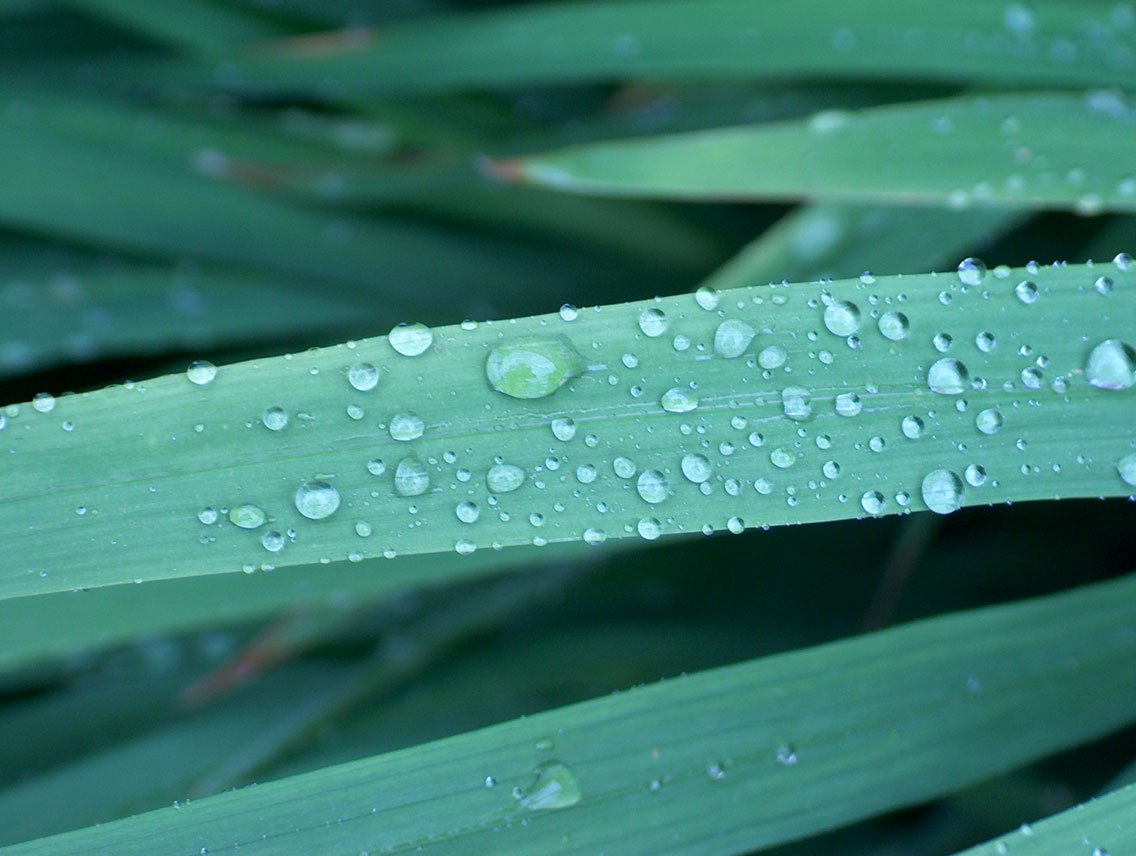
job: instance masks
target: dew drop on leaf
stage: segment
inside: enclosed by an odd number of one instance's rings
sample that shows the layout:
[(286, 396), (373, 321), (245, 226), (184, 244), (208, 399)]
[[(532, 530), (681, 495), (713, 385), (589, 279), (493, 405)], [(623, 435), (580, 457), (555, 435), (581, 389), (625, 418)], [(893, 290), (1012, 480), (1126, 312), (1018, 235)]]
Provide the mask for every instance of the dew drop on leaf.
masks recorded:
[(951, 358), (942, 358), (933, 363), (928, 371), (927, 382), (930, 389), (935, 393), (949, 395), (955, 395), (963, 393), (968, 386), (969, 374), (968, 369), (961, 361)]
[(304, 517), (314, 520), (324, 519), (330, 516), (338, 509), (340, 502), (340, 496), (336, 488), (324, 480), (309, 480), (301, 483), (296, 492), (294, 498), (296, 508)]
[(190, 363), (186, 371), (187, 378), (193, 383), (197, 385), (206, 385), (212, 382), (216, 376), (218, 370), (216, 366), (210, 362), (201, 360)]
[(553, 394), (567, 381), (582, 374), (586, 368), (583, 358), (566, 337), (559, 337), (522, 339), (499, 345), (489, 353), (486, 363), (486, 376), (492, 388), (510, 397), (526, 400), (543, 398)]
[(350, 385), (358, 391), (371, 391), (378, 385), (380, 378), (380, 370), (371, 363), (358, 363), (348, 368), (347, 377)]
[(395, 491), (399, 496), (408, 497), (418, 496), (426, 492), (430, 486), (430, 478), (426, 465), (416, 458), (410, 457), (402, 459), (395, 468), (394, 481)]
[(1136, 487), (1136, 453), (1132, 453), (1123, 457), (1118, 461), (1117, 470), (1120, 477), (1127, 485)]
[(665, 411), (673, 413), (685, 413), (695, 410), (698, 405), (698, 398), (688, 390), (678, 387), (673, 387), (662, 394), (660, 404)]
[(431, 329), (422, 323), (416, 322), (410, 323), (404, 322), (395, 326), (389, 333), (388, 340), (393, 349), (403, 356), (412, 357), (420, 355), (430, 348), (433, 342), (433, 333)]
[(232, 508), (229, 512), (228, 517), (231, 523), (243, 529), (254, 529), (264, 524), (267, 519), (265, 512), (258, 506), (251, 504), (242, 504)]
[(506, 463), (499, 463), (492, 466), (488, 471), (486, 477), (486, 484), (491, 493), (499, 494), (511, 492), (519, 488), (525, 482), (525, 472), (518, 466)]
[(753, 329), (747, 322), (735, 319), (728, 319), (719, 325), (714, 336), (714, 351), (719, 355), (728, 359), (733, 359), (743, 355), (756, 334)]
[(690, 481), (699, 484), (705, 482), (710, 478), (712, 471), (712, 466), (708, 458), (698, 453), (688, 453), (682, 458), (681, 467), (684, 476)]
[(964, 487), (962, 479), (955, 473), (946, 469), (936, 469), (927, 474), (922, 481), (921, 490), (922, 498), (930, 510), (938, 514), (949, 514), (961, 508)]
[(518, 798), (521, 806), (526, 809), (536, 811), (564, 809), (575, 805), (582, 799), (583, 793), (573, 771), (566, 765), (556, 760), (540, 765), (536, 770), (536, 779), (528, 789), (521, 792)]
[(289, 420), (288, 414), (281, 408), (277, 406), (270, 406), (263, 413), (261, 419), (263, 425), (270, 430), (275, 431), (283, 430), (288, 424)]
[(1136, 352), (1131, 345), (1116, 339), (1107, 339), (1093, 348), (1088, 357), (1084, 368), (1085, 376), (1092, 386), (1107, 390), (1120, 390), (1129, 388), (1136, 384)]
[(424, 434), (424, 420), (413, 412), (397, 413), (391, 417), (389, 428), (390, 435), (395, 441), (406, 442), (418, 439)]
[(910, 323), (906, 315), (898, 311), (889, 311), (880, 316), (878, 326), (880, 333), (886, 338), (892, 341), (900, 341), (906, 339), (909, 333)]
[(858, 332), (860, 325), (860, 310), (854, 303), (846, 301), (836, 301), (826, 306), (823, 315), (824, 325), (829, 332), (843, 338)]
[(638, 321), (639, 326), (644, 335), (652, 338), (660, 336), (667, 331), (668, 321), (667, 317), (663, 311), (655, 307), (648, 307), (641, 312)]
[(655, 504), (661, 503), (667, 498), (669, 485), (666, 476), (658, 470), (648, 469), (641, 473), (637, 481), (637, 490), (641, 498), (648, 503)]

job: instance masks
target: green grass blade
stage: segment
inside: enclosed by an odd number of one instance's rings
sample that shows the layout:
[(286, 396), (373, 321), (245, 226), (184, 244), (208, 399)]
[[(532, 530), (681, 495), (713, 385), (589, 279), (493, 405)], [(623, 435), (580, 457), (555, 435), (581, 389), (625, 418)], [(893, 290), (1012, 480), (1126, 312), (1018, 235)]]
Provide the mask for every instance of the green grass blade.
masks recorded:
[[(925, 800), (1109, 731), (1131, 720), (1136, 704), (1136, 677), (1127, 666), (1136, 651), (1132, 620), (1136, 597), (1136, 579), (1130, 578), (1044, 599), (935, 619), (876, 634), (669, 681), (426, 745), (11, 848), (5, 854), (129, 853), (214, 851), (237, 844), (249, 854), (405, 849), (428, 845), (441, 852), (606, 852), (733, 853), (774, 845)], [(561, 787), (535, 777), (541, 769)]]
[[(178, 374), (134, 385), (8, 407), (0, 440), (5, 491), (0, 500), (0, 537), (8, 559), (0, 569), (0, 598), (147, 580), (404, 554), (626, 537), (764, 526), (1058, 497), (1131, 495), (1136, 354), (1131, 348), (1136, 266), (1120, 256), (1115, 264), (998, 270), (731, 290), (708, 310), (689, 295), (533, 318), (435, 329), (426, 352), (408, 357), (383, 338), (224, 367), (202, 385)], [(296, 502), (310, 481), (329, 504), (301, 513)], [(498, 459), (514, 469), (489, 476)], [(349, 383), (351, 366), (372, 366), (368, 369)]]
[(542, 4), (476, 14), (447, 16), (385, 28), (370, 38), (281, 42), (246, 55), (236, 64), (233, 78), (252, 88), (319, 91), (336, 96), (366, 92), (440, 91), (478, 87), (573, 83), (616, 79), (665, 80), (819, 77), (920, 80), (1048, 86), (1131, 85), (1136, 78), (1131, 18), (1107, 1), (1072, 4), (1051, 0), (1008, 6), (977, 0), (961, 0), (948, 4), (896, 4), (887, 0), (867, 0), (849, 6), (818, 0), (769, 0), (758, 5), (746, 0), (704, 0), (696, 4), (659, 0)]
[(1098, 212), (1136, 210), (1136, 126), (1132, 110), (1120, 94), (1023, 94), (962, 97), (816, 115), (809, 120), (568, 148), (498, 165), (501, 174), (566, 191), (607, 195), (702, 200), (814, 199), (828, 201), (919, 203), (964, 207), (976, 204)]
[(159, 42), (209, 54), (220, 51), (235, 44), (278, 36), (281, 29), (251, 13), (235, 8), (231, 4), (212, 2), (208, 0), (165, 0), (160, 4), (138, 3), (133, 0), (67, 0), (67, 5), (99, 17)]
[(824, 278), (849, 278), (870, 270), (882, 275), (943, 268), (1027, 220), (1027, 213), (1001, 209), (981, 209), (965, 211), (931, 208), (904, 208), (817, 203), (797, 208), (748, 245), (734, 258), (704, 281), (706, 287), (726, 289), (772, 281), (803, 281)]
[(1106, 856), (1131, 852), (1136, 846), (1136, 785), (1130, 785), (1118, 791), (1080, 805), (1034, 824), (1026, 825), (1014, 832), (982, 845), (964, 851), (957, 856), (999, 856), (1010, 853), (1026, 856), (1065, 856), (1072, 853), (1083, 853), (1089, 856)]

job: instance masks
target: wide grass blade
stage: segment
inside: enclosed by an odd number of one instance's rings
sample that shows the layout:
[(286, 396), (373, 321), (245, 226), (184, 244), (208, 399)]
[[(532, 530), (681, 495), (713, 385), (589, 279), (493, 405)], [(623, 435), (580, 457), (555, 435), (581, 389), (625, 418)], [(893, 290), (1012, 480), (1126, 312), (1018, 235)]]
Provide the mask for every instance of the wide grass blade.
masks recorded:
[(699, 133), (575, 147), (501, 163), (496, 168), (500, 175), (577, 193), (696, 200), (738, 200), (799, 199), (945, 205), (956, 208), (978, 205), (1075, 210), (1081, 213), (1136, 210), (1136, 116), (1123, 96), (1112, 92), (1086, 95), (1060, 94), (969, 95), (950, 99), (817, 114), (809, 120), (731, 128)]
[(888, 810), (912, 805), (1102, 734), (1131, 721), (1136, 703), (1136, 678), (1126, 666), (1136, 652), (1136, 580), (1129, 578), (1054, 597), (936, 619), (869, 636), (681, 678), (425, 745), (10, 848), (10, 854), (210, 852), (236, 845), (252, 854), (433, 848), (440, 852), (604, 852), (735, 853), (797, 839)]
[(337, 97), (362, 93), (416, 92), (603, 81), (624, 78), (643, 80), (776, 79), (826, 77), (1050, 86), (1131, 85), (1136, 78), (1135, 32), (1129, 14), (1109, 2), (1068, 3), (1044, 0), (1027, 5), (965, 0), (944, 4), (865, 0), (849, 6), (820, 0), (702, 0), (696, 4), (669, 0), (625, 0), (621, 2), (537, 4), (467, 15), (451, 15), (391, 26), (365, 36), (350, 32), (267, 44), (235, 60), (228, 82), (251, 89), (318, 92)]
[(1108, 265), (993, 270), (969, 261), (958, 273), (729, 290), (507, 321), (442, 328), (400, 327), (387, 337), (215, 369), (208, 364), (143, 383), (7, 407), (0, 444), (5, 491), (0, 500), (0, 537), (8, 557), (0, 571), (0, 598), (176, 577), (405, 554), (632, 537), (840, 519), (1056, 497), (1121, 496), (1132, 494), (1136, 355), (1131, 344), (1136, 264), (1122, 255)]

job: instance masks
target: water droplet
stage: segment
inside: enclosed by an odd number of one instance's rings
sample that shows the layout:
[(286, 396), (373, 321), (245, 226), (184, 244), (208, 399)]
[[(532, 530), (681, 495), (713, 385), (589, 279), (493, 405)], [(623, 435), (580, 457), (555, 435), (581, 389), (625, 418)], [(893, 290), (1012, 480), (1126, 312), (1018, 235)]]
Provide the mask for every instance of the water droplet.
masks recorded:
[(565, 303), (560, 307), (559, 314), (562, 320), (569, 322), (576, 320), (578, 317), (578, 308), (569, 303)]
[(793, 451), (779, 447), (771, 451), (769, 458), (771, 463), (775, 466), (782, 469), (786, 469), (794, 465), (797, 460), (797, 456)]
[(698, 407), (698, 398), (689, 391), (678, 387), (674, 387), (668, 390), (661, 396), (660, 403), (663, 409), (668, 412), (677, 413), (690, 412)]
[(643, 310), (640, 314), (638, 321), (639, 326), (641, 330), (646, 336), (654, 338), (660, 336), (667, 331), (668, 323), (668, 319), (663, 311), (654, 307), (650, 307)]
[(932, 340), (933, 345), (938, 352), (944, 353), (952, 348), (953, 338), (948, 334), (941, 332), (935, 335)]
[(695, 299), (698, 305), (705, 310), (709, 311), (713, 311), (717, 309), (720, 301), (720, 296), (718, 291), (714, 288), (707, 285), (702, 285), (695, 292)]
[(787, 356), (785, 349), (777, 345), (771, 345), (763, 349), (758, 356), (758, 363), (760, 367), (766, 370), (773, 370), (779, 368), (786, 362)]
[(301, 483), (295, 494), (294, 500), (297, 510), (304, 516), (313, 520), (318, 520), (326, 518), (333, 514), (338, 508), (340, 503), (340, 496), (335, 487), (325, 481), (319, 480), (309, 480)]
[(1015, 285), (1015, 295), (1022, 304), (1029, 305), (1036, 303), (1039, 293), (1036, 284), (1028, 280), (1024, 280)]
[(981, 433), (988, 435), (992, 435), (997, 433), (1001, 430), (1003, 423), (1003, 418), (1001, 413), (995, 409), (989, 408), (981, 411), (977, 414), (975, 422), (976, 426)]
[(199, 512), (197, 516), (201, 523), (207, 525), (212, 525), (218, 520), (218, 513), (213, 507), (206, 507)]
[(843, 393), (836, 396), (835, 401), (835, 410), (837, 414), (846, 417), (854, 417), (860, 414), (862, 410), (862, 403), (858, 395), (854, 393)]
[(952, 471), (945, 469), (935, 469), (923, 478), (921, 489), (922, 498), (930, 510), (938, 514), (949, 514), (961, 508), (964, 487), (962, 479)]
[(822, 465), (822, 472), (827, 479), (834, 479), (839, 476), (841, 468), (837, 462), (829, 460)]
[(430, 348), (433, 342), (433, 331), (425, 325), (417, 322), (411, 323), (404, 322), (395, 326), (389, 333), (388, 340), (393, 349), (403, 356), (412, 357), (420, 355)]
[(457, 517), (461, 522), (469, 524), (476, 522), (479, 517), (480, 513), (478, 506), (473, 501), (463, 501), (458, 503), (455, 509), (455, 513)]
[(385, 462), (380, 459), (376, 458), (368, 461), (367, 466), (368, 471), (373, 475), (382, 475), (386, 470)]
[(370, 537), (373, 532), (373, 527), (368, 521), (357, 521), (354, 526), (354, 530), (359, 537)]
[(660, 537), (661, 533), (661, 525), (658, 519), (652, 517), (650, 518), (642, 518), (638, 521), (637, 528), (638, 533), (644, 540), (653, 541)]
[(257, 506), (252, 504), (243, 504), (230, 509), (228, 516), (230, 522), (243, 529), (254, 529), (264, 524), (267, 518), (265, 512)]
[(1094, 288), (1100, 295), (1108, 295), (1113, 291), (1114, 283), (1110, 277), (1106, 276), (1099, 276), (1094, 282)]
[(469, 555), (476, 551), (476, 545), (473, 541), (466, 539), (461, 539), (455, 542), (454, 549), (460, 555)]
[(975, 339), (975, 344), (978, 349), (984, 353), (989, 353), (996, 347), (996, 339), (993, 333), (987, 332), (980, 332)]
[(1127, 485), (1136, 487), (1136, 453), (1131, 453), (1121, 458), (1117, 464), (1117, 470), (1120, 477)]
[(492, 466), (487, 473), (486, 478), (487, 487), (491, 493), (499, 494), (511, 492), (521, 487), (525, 480), (525, 472), (518, 466), (506, 463), (500, 463)]
[(898, 341), (906, 339), (909, 335), (910, 323), (907, 317), (904, 313), (896, 311), (888, 311), (881, 316), (878, 322), (879, 331), (884, 337), (892, 341)]
[(624, 456), (618, 456), (612, 460), (613, 470), (617, 476), (624, 479), (628, 479), (634, 476), (637, 470), (636, 464), (630, 459)]
[(408, 442), (420, 438), (424, 432), (424, 420), (413, 412), (397, 413), (391, 417), (389, 428), (390, 435), (395, 441)]
[(985, 468), (979, 465), (971, 463), (967, 466), (964, 472), (964, 476), (967, 483), (974, 487), (978, 487), (985, 483), (987, 476)]
[(922, 436), (924, 429), (924, 421), (919, 417), (909, 415), (902, 420), (901, 425), (902, 434), (909, 439), (917, 439)]
[(708, 458), (698, 453), (687, 453), (681, 461), (681, 469), (685, 477), (690, 481), (699, 484), (707, 481), (712, 473), (712, 466)]
[(795, 748), (791, 744), (779, 747), (776, 752), (775, 759), (776, 763), (780, 766), (790, 766), (795, 765), (798, 761), (798, 757)]
[(572, 440), (576, 433), (576, 425), (573, 419), (569, 418), (557, 418), (552, 421), (551, 428), (553, 435), (559, 440), (563, 442), (567, 442)]
[(1122, 272), (1126, 272), (1132, 269), (1134, 265), (1133, 257), (1129, 253), (1121, 252), (1116, 255), (1113, 259), (1113, 262), (1118, 271)]
[(395, 490), (398, 495), (404, 497), (418, 496), (426, 492), (430, 486), (430, 477), (426, 465), (415, 457), (410, 457), (402, 459), (395, 468), (394, 481)]
[(595, 466), (591, 464), (583, 464), (578, 466), (575, 472), (577, 480), (582, 484), (591, 484), (597, 479), (597, 471)]
[(960, 282), (968, 286), (976, 286), (981, 284), (987, 273), (987, 267), (980, 259), (969, 257), (959, 263), (957, 270)]
[(648, 503), (655, 504), (663, 502), (668, 497), (668, 481), (662, 472), (652, 469), (642, 471), (637, 481), (637, 489), (641, 498)]
[(826, 329), (833, 334), (843, 338), (858, 332), (860, 325), (860, 310), (854, 303), (846, 301), (836, 301), (825, 307), (823, 318)]
[(966, 367), (961, 361), (951, 358), (942, 358), (933, 363), (928, 372), (927, 382), (930, 389), (934, 392), (947, 395), (955, 395), (963, 393), (967, 388), (969, 377), (969, 373)]
[(861, 505), (865, 512), (876, 517), (884, 512), (885, 500), (883, 496), (879, 491), (872, 490), (864, 493), (861, 498)]
[(795, 421), (805, 421), (811, 418), (813, 414), (810, 391), (797, 385), (784, 388), (781, 393), (783, 410), (785, 416)]
[(271, 530), (264, 533), (261, 537), (261, 545), (268, 551), (273, 553), (278, 552), (285, 546), (285, 538), (279, 531)]
[(541, 765), (536, 770), (536, 778), (532, 785), (519, 796), (520, 805), (526, 809), (534, 811), (565, 809), (578, 803), (584, 795), (572, 770), (566, 765), (557, 761), (552, 761)]
[(744, 532), (745, 528), (745, 524), (743, 519), (736, 516), (732, 516), (727, 521), (727, 529), (733, 534), (740, 534)]
[(41, 392), (34, 395), (32, 402), (33, 408), (38, 412), (43, 413), (47, 413), (53, 410), (56, 404), (56, 399), (52, 394), (45, 392)]
[(347, 377), (351, 386), (358, 391), (371, 391), (378, 385), (380, 378), (380, 370), (371, 363), (358, 363), (348, 369)]
[(582, 374), (587, 367), (583, 359), (567, 337), (523, 339), (497, 346), (489, 354), (486, 364), (486, 375), (492, 388), (511, 397), (525, 400), (542, 398), (553, 394), (567, 381)]
[(721, 323), (716, 330), (714, 338), (714, 352), (728, 359), (733, 359), (743, 355), (756, 334), (753, 329), (747, 322), (735, 319), (729, 319)]
[(261, 419), (264, 426), (270, 430), (275, 431), (283, 430), (288, 424), (289, 420), (288, 414), (281, 408), (277, 406), (273, 406), (267, 408), (263, 413)]
[(583, 540), (588, 544), (594, 546), (601, 544), (606, 541), (607, 536), (603, 530), (595, 528), (587, 528), (583, 534)]
[(190, 363), (186, 370), (186, 374), (189, 380), (197, 385), (206, 385), (212, 382), (216, 376), (218, 370), (216, 366), (210, 362), (201, 360)]
[(1136, 384), (1136, 351), (1128, 344), (1116, 339), (1109, 339), (1100, 343), (1090, 352), (1084, 368), (1085, 376), (1092, 386), (1107, 390), (1119, 390), (1126, 389)]

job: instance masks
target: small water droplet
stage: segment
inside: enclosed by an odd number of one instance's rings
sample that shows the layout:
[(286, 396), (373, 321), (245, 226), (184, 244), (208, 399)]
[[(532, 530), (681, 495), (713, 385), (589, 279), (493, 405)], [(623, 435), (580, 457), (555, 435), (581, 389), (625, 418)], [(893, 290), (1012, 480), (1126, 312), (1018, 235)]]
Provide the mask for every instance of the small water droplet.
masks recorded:
[(199, 512), (197, 516), (199, 520), (202, 524), (209, 525), (215, 524), (218, 518), (218, 513), (213, 507), (206, 507)]
[(1036, 303), (1039, 295), (1038, 288), (1034, 282), (1028, 280), (1024, 280), (1015, 285), (1015, 295), (1022, 304), (1029, 305)]
[(758, 363), (760, 367), (766, 370), (774, 370), (781, 367), (787, 361), (787, 352), (780, 346), (774, 344), (763, 349), (758, 356)]
[(41, 392), (34, 395), (32, 402), (33, 409), (41, 413), (47, 413), (52, 411), (56, 404), (56, 399), (52, 394), (45, 392)]
[(858, 395), (854, 393), (843, 393), (837, 395), (835, 399), (835, 412), (839, 415), (846, 417), (854, 417), (858, 415), (862, 412), (862, 403)]
[(981, 411), (977, 414), (975, 422), (976, 426), (981, 433), (988, 435), (993, 435), (997, 433), (1001, 430), (1003, 423), (1003, 416), (997, 409), (989, 408)]
[(455, 513), (458, 519), (463, 523), (472, 524), (478, 520), (480, 513), (478, 506), (473, 501), (463, 501), (458, 503), (455, 509)]
[(1129, 388), (1136, 384), (1136, 352), (1131, 345), (1116, 339), (1107, 339), (1093, 348), (1087, 359), (1084, 370), (1086, 378), (1092, 386), (1107, 390), (1120, 390)]
[(872, 490), (864, 493), (861, 498), (861, 505), (865, 512), (874, 516), (878, 516), (883, 513), (885, 506), (885, 501), (884, 496), (878, 491)]
[(367, 466), (368, 471), (373, 475), (382, 475), (386, 470), (385, 462), (380, 459), (376, 458), (368, 461)]
[(329, 517), (338, 509), (340, 502), (340, 496), (335, 487), (323, 480), (309, 480), (301, 483), (295, 494), (294, 500), (297, 510), (304, 516), (313, 520), (319, 520)]
[(288, 424), (289, 420), (288, 414), (281, 408), (277, 406), (270, 406), (263, 413), (261, 419), (263, 425), (270, 430), (275, 431), (283, 430)]
[(564, 809), (577, 804), (582, 798), (583, 792), (572, 770), (566, 765), (557, 761), (550, 761), (537, 767), (535, 780), (528, 789), (522, 792), (518, 797), (521, 807), (533, 811), (553, 810)]
[(418, 496), (426, 492), (430, 486), (430, 477), (426, 465), (415, 457), (410, 457), (402, 459), (395, 468), (394, 481), (395, 490), (398, 495), (404, 497)]
[(1094, 282), (1094, 288), (1100, 295), (1108, 295), (1113, 291), (1114, 283), (1110, 277), (1106, 276), (1099, 276)]
[(368, 521), (357, 521), (354, 526), (354, 530), (359, 537), (370, 537), (373, 532), (373, 527)]
[(714, 351), (721, 356), (728, 359), (733, 359), (743, 355), (755, 336), (753, 328), (746, 322), (735, 319), (729, 319), (721, 323), (716, 330), (714, 338)]
[(949, 514), (961, 508), (964, 487), (962, 479), (955, 473), (946, 469), (936, 469), (926, 475), (923, 480), (921, 487), (922, 498), (930, 510), (938, 514)]
[(904, 313), (897, 311), (888, 311), (879, 317), (878, 327), (881, 334), (886, 338), (892, 341), (900, 341), (908, 338), (910, 327), (910, 321)]
[(612, 461), (613, 470), (618, 477), (624, 479), (629, 479), (633, 477), (637, 471), (637, 466), (630, 458), (623, 456), (618, 456)]
[(525, 400), (542, 398), (553, 394), (569, 380), (582, 374), (586, 368), (585, 362), (574, 346), (565, 336), (522, 339), (497, 346), (489, 354), (486, 363), (486, 376), (493, 389), (511, 397)]
[(826, 306), (823, 316), (824, 325), (829, 332), (843, 338), (858, 332), (860, 325), (860, 310), (854, 303), (846, 301), (835, 301)]
[(389, 428), (390, 435), (395, 441), (407, 442), (419, 439), (424, 434), (424, 420), (413, 412), (397, 413), (391, 417)]
[(197, 385), (206, 385), (212, 382), (216, 376), (218, 371), (216, 366), (210, 362), (202, 360), (198, 360), (190, 363), (186, 371), (187, 378), (193, 383)]
[(1136, 487), (1136, 453), (1131, 453), (1121, 458), (1117, 464), (1117, 470), (1120, 477), (1124, 482), (1130, 486)]
[(980, 465), (971, 463), (967, 466), (964, 472), (964, 476), (967, 483), (974, 487), (978, 487), (984, 484), (987, 479), (987, 474), (985, 468)]
[(771, 463), (775, 466), (781, 469), (786, 469), (794, 465), (797, 461), (797, 457), (796, 453), (783, 447), (778, 447), (770, 452), (769, 458)]
[(984, 353), (990, 353), (996, 347), (996, 339), (993, 333), (983, 331), (977, 334), (975, 340), (975, 344), (978, 349)]
[(413, 357), (420, 355), (430, 348), (433, 342), (433, 331), (424, 324), (416, 322), (410, 323), (404, 322), (397, 325), (389, 332), (388, 339), (389, 343), (396, 352), (404, 356)]
[(923, 435), (925, 422), (919, 417), (910, 415), (902, 419), (901, 426), (901, 430), (905, 437), (909, 439), (917, 439)]
[(953, 338), (948, 334), (940, 332), (933, 337), (932, 343), (936, 350), (942, 353), (944, 353), (952, 348)]
[(695, 292), (695, 299), (698, 305), (705, 310), (709, 311), (713, 311), (717, 309), (720, 301), (720, 296), (718, 291), (714, 288), (707, 285), (702, 285)]
[(638, 521), (637, 528), (638, 533), (644, 540), (653, 541), (660, 537), (661, 533), (661, 525), (658, 519), (652, 517), (650, 518), (642, 518)]
[(779, 766), (794, 766), (798, 761), (798, 756), (795, 748), (790, 743), (779, 747), (776, 752), (775, 758), (776, 762)]
[(278, 552), (285, 546), (285, 538), (279, 531), (271, 530), (264, 533), (261, 537), (261, 545), (268, 551), (274, 553)]
[(967, 388), (969, 377), (968, 369), (961, 361), (951, 358), (942, 358), (933, 363), (928, 371), (927, 383), (930, 389), (934, 392), (947, 395), (955, 395), (963, 393)]
[(976, 286), (981, 284), (987, 273), (987, 266), (980, 260), (973, 257), (968, 257), (959, 263), (957, 271), (960, 282), (968, 286)]
[(577, 307), (569, 303), (565, 303), (560, 307), (559, 314), (562, 320), (569, 322), (576, 320), (579, 314)]
[(663, 311), (655, 307), (649, 307), (642, 310), (639, 316), (638, 323), (641, 331), (647, 336), (652, 338), (660, 336), (667, 331), (668, 321), (667, 317)]
[(712, 473), (712, 465), (706, 456), (696, 453), (688, 453), (682, 458), (681, 467), (684, 476), (690, 481), (699, 484), (707, 481)]
[(257, 506), (252, 504), (242, 504), (232, 508), (229, 512), (228, 517), (231, 523), (243, 529), (254, 529), (264, 524), (267, 519), (265, 512)]
[(637, 481), (637, 490), (641, 498), (648, 503), (655, 504), (661, 503), (667, 498), (669, 485), (665, 475), (658, 470), (648, 469), (641, 473)]
[(665, 411), (673, 413), (685, 413), (696, 409), (698, 405), (698, 399), (691, 391), (677, 387), (668, 390), (661, 396), (660, 403)]
[(796, 386), (790, 386), (782, 390), (781, 396), (784, 415), (793, 421), (805, 421), (811, 418), (813, 414), (810, 391), (802, 387)]
[(563, 442), (567, 442), (572, 440), (576, 433), (576, 425), (573, 419), (569, 418), (556, 418), (551, 423), (551, 429), (554, 436), (559, 440)]
[(492, 466), (486, 474), (486, 483), (490, 492), (496, 494), (508, 493), (517, 489), (525, 482), (525, 472), (518, 466), (506, 463), (500, 463)]
[(371, 391), (378, 385), (380, 378), (380, 370), (371, 363), (358, 363), (349, 368), (347, 374), (348, 381), (353, 388), (359, 391)]

